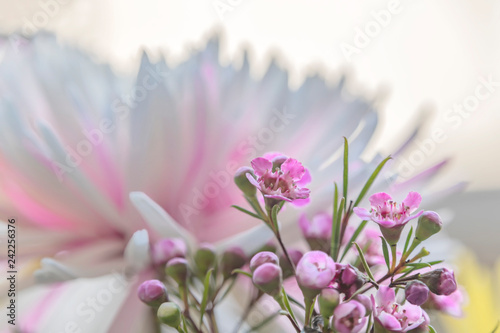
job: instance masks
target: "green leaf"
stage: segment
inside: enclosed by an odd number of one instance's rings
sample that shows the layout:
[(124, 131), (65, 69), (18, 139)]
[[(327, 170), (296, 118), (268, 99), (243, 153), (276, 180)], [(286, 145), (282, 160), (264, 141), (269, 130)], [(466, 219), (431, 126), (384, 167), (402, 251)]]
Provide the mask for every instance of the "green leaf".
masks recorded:
[(381, 236), (380, 237), (382, 240), (382, 245), (383, 253), (386, 265), (388, 270), (390, 269), (390, 266), (389, 253), (387, 241)]
[(250, 278), (252, 278), (252, 274), (249, 272), (239, 269), (236, 269), (232, 271), (232, 274), (241, 274), (246, 276)]
[(212, 275), (214, 269), (212, 268), (207, 271), (204, 281), (204, 290), (202, 299), (200, 307), (200, 319), (199, 326), (201, 326), (203, 322), (203, 317), (205, 313), (209, 295), (210, 289), (210, 279)]
[(341, 219), (343, 211), (344, 206), (345, 198), (341, 198), (340, 204), (337, 213), (335, 225), (335, 238), (333, 242), (333, 257), (332, 257), (335, 262), (337, 262), (338, 257), (339, 253), (341, 238), (340, 240), (341, 224)]
[(430, 333), (437, 333), (435, 329), (430, 325), (428, 326), (429, 332)]
[(355, 231), (351, 238), (347, 244), (345, 248), (341, 257), (340, 261), (342, 261), (345, 256), (350, 248), (352, 247), (352, 243), (355, 242), (360, 233), (362, 232), (368, 222), (369, 221), (365, 220), (361, 222), (361, 223)]
[(253, 217), (259, 219), (263, 219), (260, 216), (245, 209), (241, 207), (236, 205), (232, 205), (231, 207), (235, 208), (240, 211)]
[(294, 314), (290, 305), (290, 300), (289, 302), (288, 296), (284, 288), (285, 287), (282, 287), (282, 291), (284, 304), (287, 310), (294, 321), (297, 322), (296, 318)]
[(289, 295), (287, 295), (288, 298), (290, 302), (295, 304), (296, 306), (300, 307), (300, 308), (305, 310), (305, 308), (303, 304), (296, 299)]
[(372, 324), (372, 314), (371, 312), (369, 318), (367, 328), (365, 333), (369, 333), (372, 327), (371, 328)]
[(363, 253), (361, 249), (358, 244), (354, 242), (353, 244), (355, 245), (359, 253), (361, 262), (367, 274), (372, 282), (373, 283), (376, 285), (375, 279), (367, 263)]
[(337, 229), (336, 224), (337, 220), (338, 208), (338, 187), (336, 183), (334, 183), (334, 196), (333, 205), (332, 226), (331, 244), (330, 249), (330, 255), (333, 259), (334, 255), (334, 251), (336, 236)]
[(391, 156), (389, 156), (383, 160), (377, 167), (371, 175), (366, 183), (362, 189), (360, 193), (353, 206), (353, 207), (357, 207), (368, 191), (383, 167), (390, 158), (391, 160)]
[(428, 263), (410, 263), (406, 264), (406, 266), (411, 267), (416, 269), (420, 269), (428, 267), (431, 268), (431, 265)]
[(432, 266), (435, 265), (436, 265), (443, 262), (445, 260), (438, 260), (436, 261), (432, 261), (427, 263)]
[(413, 233), (413, 225), (410, 230), (406, 239), (405, 246), (404, 245), (403, 255), (406, 254), (408, 247), (409, 246), (411, 237)]
[(272, 212), (271, 210), (273, 226), (275, 231), (279, 230), (278, 223), (277, 215), (279, 211), (281, 208), (280, 204), (279, 204), (272, 206)]
[[(347, 201), (348, 181), (348, 170), (349, 166), (348, 161), (348, 143), (347, 138), (344, 137), (344, 150), (343, 169), (343, 197), (347, 199), (345, 200)], [(345, 201), (344, 205), (346, 205)], [(345, 206), (344, 209), (346, 208)]]

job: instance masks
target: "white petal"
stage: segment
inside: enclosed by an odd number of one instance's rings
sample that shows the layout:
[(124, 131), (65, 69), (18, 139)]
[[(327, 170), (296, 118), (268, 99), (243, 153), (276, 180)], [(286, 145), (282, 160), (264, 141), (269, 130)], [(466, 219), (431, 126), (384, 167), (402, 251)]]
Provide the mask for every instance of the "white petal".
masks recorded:
[(151, 261), (150, 254), (150, 249), (149, 236), (147, 230), (143, 229), (135, 232), (128, 243), (125, 249), (124, 255), (127, 263), (127, 268), (132, 269), (133, 272), (137, 272), (145, 268), (149, 265)]
[(194, 237), (185, 229), (177, 223), (175, 221), (164, 209), (143, 192), (131, 192), (129, 195), (130, 199), (141, 215), (144, 219), (151, 227), (155, 231), (161, 236), (170, 238), (175, 237), (184, 239), (190, 248), (192, 249), (196, 243)]
[(37, 282), (42, 283), (46, 283), (59, 282), (71, 280), (79, 277), (79, 274), (65, 265), (51, 258), (43, 258), (41, 261), (41, 268), (33, 273)]

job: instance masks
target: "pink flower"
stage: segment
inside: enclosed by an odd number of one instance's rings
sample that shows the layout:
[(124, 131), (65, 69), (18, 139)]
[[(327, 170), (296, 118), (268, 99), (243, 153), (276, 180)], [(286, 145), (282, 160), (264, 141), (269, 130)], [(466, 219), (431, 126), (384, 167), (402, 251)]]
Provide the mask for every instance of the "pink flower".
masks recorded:
[(371, 205), (371, 209), (369, 212), (366, 208), (355, 207), (354, 211), (358, 217), (364, 220), (372, 220), (378, 224), (384, 236), (390, 244), (395, 244), (399, 239), (401, 231), (405, 224), (411, 220), (420, 216), (424, 212), (422, 211), (414, 215), (411, 215), (418, 207), (422, 199), (419, 193), (415, 192), (410, 192), (401, 204), (396, 203), (389, 194), (382, 192), (371, 195), (369, 199)]
[(246, 174), (249, 181), (259, 190), (260, 190), (266, 199), (273, 199), (277, 201), (292, 201), (298, 199), (307, 199), (310, 193), (309, 189), (301, 187), (311, 179), (306, 176), (306, 170), (300, 162), (292, 158), (287, 158), (282, 162), (284, 156), (277, 156), (272, 161), (263, 157), (259, 157), (252, 160), (251, 164), (258, 179), (253, 178), (250, 174)]
[(376, 323), (375, 325), (381, 330), (385, 329), (391, 332), (406, 332), (416, 328), (426, 322), (426, 316), (425, 311), (421, 309), (421, 307), (408, 303), (402, 306), (395, 302), (395, 290), (386, 286), (380, 286), (375, 298), (372, 296), (373, 311)]
[(267, 262), (257, 267), (253, 273), (252, 280), (255, 285), (261, 290), (267, 294), (274, 296), (278, 294), (281, 291), (283, 279), (282, 269), (275, 263)]
[(178, 238), (170, 238), (166, 239), (162, 239), (155, 243), (152, 249), (152, 254), (153, 262), (157, 265), (163, 265), (167, 263), (170, 259), (178, 257), (185, 257), (187, 249), (186, 243), (182, 239)]
[(275, 253), (267, 251), (263, 251), (258, 253), (253, 256), (250, 262), (250, 268), (253, 273), (259, 266), (260, 266), (266, 263), (272, 263), (276, 265), (279, 265), (279, 259), (278, 257)]
[(314, 216), (311, 220), (307, 219), (306, 215), (303, 213), (299, 219), (299, 226), (311, 249), (314, 250), (321, 250), (325, 252), (329, 252), (330, 243), (332, 226), (332, 218), (329, 214), (323, 213), (319, 213)]
[(305, 297), (315, 297), (322, 289), (327, 287), (335, 276), (336, 266), (332, 258), (322, 251), (311, 251), (304, 254), (297, 266), (296, 271), (297, 282)]
[(342, 303), (335, 309), (334, 314), (334, 326), (336, 330), (340, 333), (357, 333), (361, 331), (366, 323), (367, 320), (365, 307), (360, 303), (353, 300), (345, 303)]

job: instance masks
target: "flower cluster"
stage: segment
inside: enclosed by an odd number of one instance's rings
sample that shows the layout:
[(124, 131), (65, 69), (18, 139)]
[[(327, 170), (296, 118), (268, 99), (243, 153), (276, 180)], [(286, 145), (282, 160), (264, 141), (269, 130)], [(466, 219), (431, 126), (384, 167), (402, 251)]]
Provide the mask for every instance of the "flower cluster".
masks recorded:
[[(186, 257), (186, 247), (176, 239), (161, 240), (153, 248), (155, 266), (164, 267), (165, 281), (149, 280), (139, 287), (139, 298), (146, 304), (155, 308), (160, 322), (175, 328), (180, 332), (216, 332), (215, 307), (229, 290), (238, 276), (248, 276), (257, 290), (246, 313), (250, 312), (264, 294), (276, 300), (276, 306), (296, 332), (343, 333), (372, 332), (376, 333), (399, 332), (433, 332), (428, 311), (440, 311), (459, 316), (461, 296), (453, 272), (438, 261), (424, 261), (430, 252), (419, 245), (442, 229), (442, 221), (437, 213), (423, 210), (417, 212), (422, 199), (418, 192), (410, 192), (402, 202), (397, 204), (388, 193), (375, 193), (369, 197), (370, 210), (360, 206), (365, 190), (350, 205), (346, 196), (347, 183), (340, 198), (336, 184), (333, 214), (322, 212), (309, 218), (305, 213), (297, 221), (310, 250), (304, 252), (286, 247), (281, 236), (278, 216), (286, 202), (296, 203), (309, 198), (309, 190), (303, 187), (311, 178), (308, 170), (298, 160), (279, 154), (271, 154), (251, 160), (251, 167), (241, 167), (235, 175), (235, 181), (253, 211), (238, 206), (234, 207), (266, 224), (274, 234), (278, 247), (270, 245), (249, 257), (239, 248), (233, 247), (218, 255), (210, 245), (203, 243), (194, 255), (191, 263)], [(300, 293), (286, 290), (284, 281), (291, 279), (298, 285)], [(405, 228), (414, 218), (419, 220), (407, 231), (404, 244), (401, 240)], [(302, 306), (303, 316), (296, 316), (297, 309), (290, 306), (292, 300)], [(377, 168), (364, 187), (369, 187), (382, 168)], [(366, 225), (373, 221), (381, 232)], [(361, 221), (351, 221), (356, 215)], [(174, 293), (166, 292), (173, 287)]]

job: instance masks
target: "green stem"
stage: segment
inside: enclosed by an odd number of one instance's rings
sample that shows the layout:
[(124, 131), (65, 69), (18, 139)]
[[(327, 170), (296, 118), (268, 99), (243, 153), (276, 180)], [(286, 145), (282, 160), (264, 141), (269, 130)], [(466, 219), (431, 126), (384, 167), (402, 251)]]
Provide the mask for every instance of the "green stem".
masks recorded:
[(300, 328), (293, 318), (292, 317), (288, 312), (288, 310), (284, 302), (283, 298), (284, 297), (280, 294), (276, 296), (275, 299), (278, 303), (283, 311), (286, 311), (288, 314), (286, 316), (289, 320), (295, 329), (297, 333), (301, 332)]
[(314, 304), (314, 299), (304, 298), (305, 304), (305, 326), (309, 326), (310, 324), (312, 308)]
[(421, 242), (421, 241), (416, 238), (414, 238), (410, 247), (407, 251), (408, 252), (404, 253), (400, 261), (400, 264), (406, 261), (406, 260), (415, 249)]
[(395, 272), (397, 257), (397, 244), (391, 244), (392, 261), (390, 272), (394, 273)]

